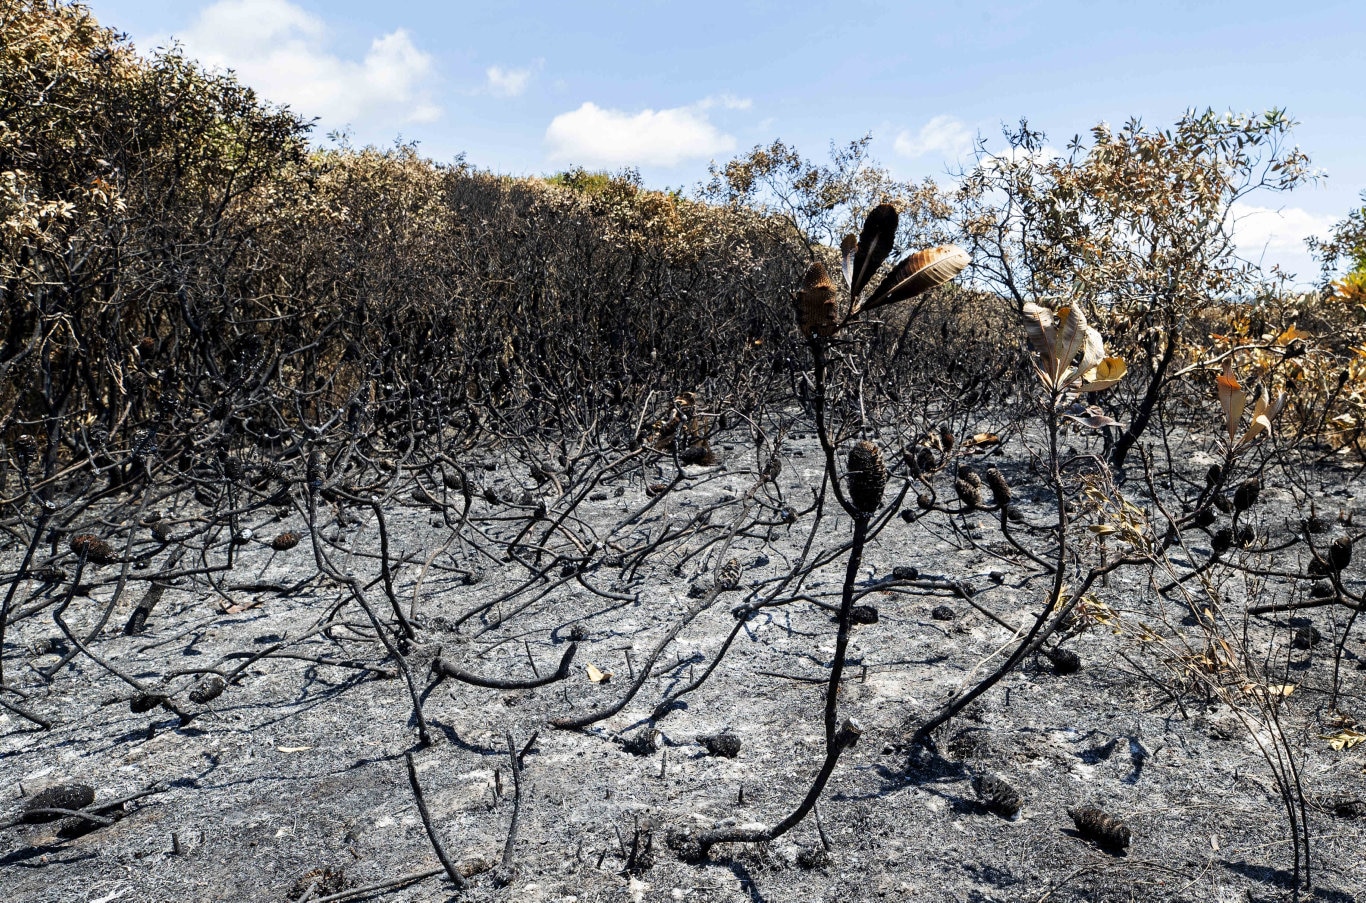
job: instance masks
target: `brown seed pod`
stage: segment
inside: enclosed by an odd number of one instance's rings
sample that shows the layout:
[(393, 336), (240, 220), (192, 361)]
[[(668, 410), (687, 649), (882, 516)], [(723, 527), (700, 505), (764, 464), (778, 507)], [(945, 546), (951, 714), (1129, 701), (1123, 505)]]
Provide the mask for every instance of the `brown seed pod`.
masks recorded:
[(55, 566), (49, 565), (35, 569), (31, 573), (32, 577), (44, 583), (55, 584), (63, 582), (68, 576), (65, 571)]
[(63, 817), (58, 814), (40, 812), (36, 810), (53, 809), (81, 810), (93, 804), (95, 797), (95, 791), (91, 786), (80, 783), (68, 783), (50, 786), (36, 794), (25, 804), (23, 820), (28, 823), (41, 823), (55, 821)]
[(934, 497), (928, 492), (920, 492), (917, 497), (917, 506), (923, 510), (930, 510), (934, 504)]
[(1217, 554), (1227, 551), (1233, 544), (1234, 538), (1232, 530), (1228, 528), (1222, 528), (1213, 535), (1212, 544), (1213, 551)]
[(1235, 491), (1233, 498), (1234, 509), (1239, 512), (1245, 511), (1255, 505), (1259, 497), (1260, 489), (1260, 482), (1255, 476), (1242, 482)]
[(660, 733), (657, 729), (650, 727), (645, 727), (633, 737), (621, 741), (624, 749), (633, 755), (640, 756), (647, 756), (657, 752)]
[(875, 624), (878, 623), (879, 615), (878, 609), (872, 605), (857, 605), (851, 607), (850, 614), (850, 620), (852, 624), (861, 625)]
[(881, 504), (887, 481), (887, 471), (880, 451), (876, 445), (866, 440), (860, 440), (850, 451), (847, 462), (847, 488), (851, 503), (858, 512), (864, 515), (872, 515)]
[(1053, 648), (1044, 650), (1045, 655), (1053, 665), (1055, 672), (1060, 675), (1065, 675), (1075, 673), (1081, 669), (1081, 661), (1079, 655), (1074, 651), (1063, 648)]
[(957, 477), (978, 488), (983, 487), (983, 482), (981, 477), (976, 472), (966, 465), (960, 465), (957, 471)]
[(942, 453), (946, 457), (951, 454), (955, 444), (955, 437), (950, 427), (946, 424), (942, 424), (939, 429), (939, 440)]
[(912, 476), (918, 476), (931, 473), (935, 468), (935, 459), (933, 451), (929, 448), (924, 446), (920, 446), (913, 449), (908, 448), (903, 451), (903, 460)]
[(982, 499), (981, 485), (975, 485), (967, 480), (960, 478), (954, 482), (955, 492), (966, 511), (974, 510), (981, 505)]
[(1351, 562), (1353, 547), (1352, 539), (1348, 536), (1339, 536), (1331, 543), (1329, 551), (1329, 562), (1335, 571), (1344, 570)]
[(169, 697), (163, 694), (147, 693), (143, 693), (135, 696), (130, 700), (130, 711), (139, 714), (144, 713), (156, 708), (166, 702)]
[(119, 559), (113, 547), (93, 534), (79, 534), (72, 537), (69, 543), (71, 551), (79, 556), (83, 556), (92, 563), (99, 565), (113, 563)]
[(708, 441), (704, 438), (695, 441), (685, 447), (679, 454), (679, 460), (684, 464), (698, 466), (711, 466), (717, 464), (717, 459)]
[(273, 550), (279, 552), (291, 550), (297, 546), (301, 538), (299, 533), (292, 531), (287, 531), (279, 534), (272, 539), (270, 545)]
[(740, 738), (730, 732), (724, 732), (716, 735), (699, 737), (697, 742), (705, 747), (712, 757), (735, 758), (741, 749), (742, 745)]
[(221, 676), (215, 674), (204, 677), (189, 695), (189, 699), (196, 704), (205, 704), (212, 701), (220, 696), (226, 688), (226, 683)]
[(1131, 838), (1131, 831), (1125, 823), (1095, 808), (1083, 808), (1077, 809), (1067, 808), (1067, 813), (1072, 819), (1078, 832), (1084, 837), (1111, 851), (1121, 851), (1129, 845)]
[(837, 292), (823, 264), (816, 262), (806, 272), (801, 288), (795, 295), (799, 328), (804, 336), (818, 335), (827, 338), (837, 332), (838, 324)]
[(949, 605), (939, 605), (934, 608), (931, 613), (931, 617), (936, 620), (945, 621), (949, 621), (955, 619), (955, 612)]
[(722, 567), (717, 578), (717, 586), (722, 590), (733, 590), (739, 587), (742, 571), (738, 559), (732, 557)]
[(833, 862), (831, 855), (822, 845), (803, 849), (797, 854), (796, 863), (800, 869), (809, 871), (814, 870), (822, 870), (828, 868)]
[(964, 270), (971, 261), (969, 254), (961, 248), (954, 245), (945, 245), (915, 252), (903, 259), (875, 289), (864, 305), (865, 310), (910, 299), (951, 280)]
[(1012, 818), (1021, 811), (1022, 803), (1019, 793), (1009, 784), (1001, 778), (991, 775), (979, 775), (972, 780), (973, 787), (984, 808), (1004, 818)]
[(1011, 499), (1011, 489), (1003, 474), (995, 467), (990, 467), (986, 472), (986, 482), (990, 489), (994, 504), (999, 508), (1006, 509)]
[(1222, 476), (1222, 470), (1219, 464), (1211, 464), (1206, 474), (1205, 480), (1207, 488), (1213, 488), (1218, 482)]
[(1220, 494), (1216, 494), (1213, 499), (1214, 506), (1221, 512), (1225, 514), (1233, 513), (1233, 505), (1226, 495)]

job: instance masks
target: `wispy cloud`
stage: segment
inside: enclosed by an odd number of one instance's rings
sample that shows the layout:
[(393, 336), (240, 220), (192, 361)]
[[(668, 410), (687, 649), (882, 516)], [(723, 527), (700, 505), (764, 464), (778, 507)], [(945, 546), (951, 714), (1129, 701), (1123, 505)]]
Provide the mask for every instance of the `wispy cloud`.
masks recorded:
[(333, 49), (325, 21), (287, 0), (220, 0), (204, 9), (187, 30), (177, 36), (190, 56), (211, 67), (235, 70), (242, 81), (273, 102), (285, 104), (304, 116), (319, 116), (325, 128), (351, 125), (369, 132), (436, 120), (443, 114), (432, 93), (434, 66), (432, 57), (417, 47), (408, 33), (401, 28), (375, 38), (362, 58), (348, 60)]
[(711, 123), (706, 111), (718, 106), (727, 109), (748, 109), (749, 101), (722, 95), (692, 105), (658, 110), (648, 109), (632, 112), (603, 108), (587, 101), (575, 110), (557, 115), (546, 130), (545, 138), (551, 160), (589, 166), (652, 165), (674, 166), (687, 160), (704, 159), (734, 151), (736, 140)]
[(1303, 282), (1312, 282), (1318, 276), (1318, 265), (1307, 250), (1305, 239), (1311, 236), (1326, 236), (1337, 222), (1335, 217), (1315, 214), (1298, 207), (1275, 208), (1240, 202), (1231, 206), (1230, 217), (1233, 236), (1240, 255), (1246, 259), (1267, 267), (1276, 264)]
[(532, 78), (533, 72), (530, 68), (508, 69), (498, 66), (492, 66), (486, 69), (486, 77), (485, 90), (492, 95), (502, 97), (514, 97), (523, 94), (526, 90)]
[(955, 160), (965, 155), (973, 149), (974, 135), (961, 120), (949, 115), (940, 115), (932, 118), (914, 134), (908, 130), (903, 130), (895, 137), (894, 148), (897, 153), (908, 158), (935, 156)]

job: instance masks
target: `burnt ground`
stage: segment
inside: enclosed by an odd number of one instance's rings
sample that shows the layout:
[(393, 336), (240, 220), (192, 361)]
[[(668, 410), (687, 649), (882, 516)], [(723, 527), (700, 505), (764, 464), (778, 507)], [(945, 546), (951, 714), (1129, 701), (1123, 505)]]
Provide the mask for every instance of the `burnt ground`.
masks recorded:
[[(302, 505), (257, 508), (242, 520), (254, 532), (226, 573), (173, 579), (139, 636), (119, 630), (148, 584), (130, 582), (91, 650), (135, 679), (170, 692), (189, 723), (163, 708), (131, 712), (131, 687), (83, 654), (46, 681), (39, 675), (70, 648), (51, 615), (67, 584), (21, 583), (12, 624), (4, 645), (6, 679), (53, 728), (46, 731), (0, 709), (0, 821), (16, 817), (27, 798), (53, 783), (86, 782), (100, 801), (156, 789), (114, 811), (114, 824), (70, 838), (70, 819), (0, 831), (0, 897), (7, 901), (281, 901), (323, 897), (439, 868), (408, 787), (403, 753), (412, 750), (434, 823), (473, 885), (458, 895), (441, 875), (369, 894), (369, 899), (542, 901), (1165, 900), (1290, 900), (1291, 832), (1273, 773), (1259, 749), (1269, 736), (1190, 676), (1206, 637), (1179, 602), (1156, 594), (1168, 575), (1142, 566), (1117, 570), (1097, 592), (1092, 627), (1067, 642), (1082, 667), (1066, 675), (1042, 657), (1028, 660), (939, 736), (939, 757), (907, 758), (912, 729), (1003, 654), (1015, 625), (1029, 624), (1050, 582), (1002, 542), (990, 512), (889, 520), (867, 549), (857, 587), (878, 618), (856, 628), (840, 705), (865, 731), (840, 761), (815, 818), (768, 845), (720, 845), (703, 865), (680, 861), (669, 838), (719, 824), (774, 823), (799, 802), (824, 754), (821, 709), (834, 638), (843, 554), (782, 591), (806, 597), (754, 615), (709, 680), (650, 728), (653, 707), (704, 669), (735, 624), (735, 607), (772, 591), (800, 557), (815, 518), (784, 516), (808, 508), (822, 472), (814, 436), (789, 436), (778, 486), (760, 483), (752, 440), (736, 429), (717, 440), (718, 466), (687, 466), (682, 482), (632, 521), (673, 472), (669, 461), (604, 477), (565, 524), (591, 554), (582, 574), (535, 570), (500, 554), (544, 502), (550, 516), (582, 487), (565, 475), (537, 485), (523, 465), (489, 450), (471, 458), (472, 505), (462, 525), (460, 494), (426, 481), (444, 512), (411, 497), (412, 475), (398, 474), (384, 503), (395, 595), (419, 627), (406, 652), (435, 742), (418, 748), (408, 693), (359, 606), (315, 568)], [(1308, 582), (1215, 570), (1229, 633), (1273, 682), (1295, 685), (1279, 709), (1307, 798), (1315, 900), (1366, 900), (1366, 744), (1335, 751), (1328, 742), (1335, 647), (1350, 612), (1340, 605), (1248, 619), (1247, 600), (1304, 599)], [(1297, 531), (1312, 496), (1326, 516), (1324, 542), (1362, 518), (1353, 472), (1323, 466), (1284, 486), (1269, 477), (1251, 517), (1257, 541), (1234, 555), (1302, 573), (1305, 543), (1259, 556)], [(322, 505), (317, 538), (340, 572), (358, 576), (378, 614), (386, 616), (376, 519), (367, 507)], [(622, 712), (579, 732), (548, 724), (619, 698), (654, 646), (694, 606), (709, 604), (664, 652), (639, 694)], [(89, 566), (65, 616), (78, 636), (88, 633), (113, 596), (122, 566)], [(569, 679), (533, 689), (491, 690), (429, 673), (434, 656), (476, 674), (518, 680), (551, 674), (573, 636), (581, 636)], [(1007, 471), (1026, 520), (1046, 524), (1051, 499), (1029, 488), (1028, 456), (1013, 439), (997, 454), (963, 459)], [(1133, 834), (1127, 851), (1108, 851), (1078, 833), (1065, 810), (1089, 805), (1125, 821)], [(1339, 711), (1363, 717), (1363, 633), (1359, 624), (1341, 649)], [(151, 504), (175, 524), (169, 543), (129, 575), (153, 574), (206, 510), (187, 496)], [(506, 734), (526, 750), (512, 874), (496, 871), (515, 805)], [(264, 651), (220, 697), (201, 705), (187, 700), (201, 669), (230, 670)], [(1019, 792), (1020, 813), (1007, 819), (980, 803), (973, 778), (995, 775)], [(628, 553), (712, 505), (711, 522), (636, 562)], [(850, 521), (829, 513), (818, 522), (810, 554), (839, 549)], [(705, 596), (715, 565), (733, 556), (743, 567), (737, 590)], [(711, 755), (699, 739), (729, 731), (741, 741), (735, 758)], [(1209, 538), (1197, 533), (1175, 564), (1195, 567), (1209, 555)], [(277, 553), (261, 540), (289, 529), (306, 534), (298, 548)], [(1209, 450), (1190, 439), (1182, 463), (1200, 474)], [(11, 539), (0, 564), (12, 574), (24, 549)], [(202, 561), (222, 562), (229, 539), (220, 533)], [(1344, 586), (1360, 590), (1361, 561), (1342, 573)], [(113, 511), (111, 530), (132, 519), (136, 503)], [(297, 640), (340, 608), (331, 631)], [(588, 664), (613, 676), (592, 682)]]

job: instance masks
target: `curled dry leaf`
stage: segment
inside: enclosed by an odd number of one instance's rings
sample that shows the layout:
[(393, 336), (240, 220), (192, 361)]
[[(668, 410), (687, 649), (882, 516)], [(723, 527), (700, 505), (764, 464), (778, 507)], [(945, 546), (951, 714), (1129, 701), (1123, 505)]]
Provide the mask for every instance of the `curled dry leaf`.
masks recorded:
[(1322, 739), (1328, 741), (1330, 747), (1336, 751), (1349, 750), (1362, 743), (1366, 743), (1366, 733), (1350, 728), (1346, 728), (1331, 734), (1323, 735)]
[(1096, 429), (1113, 426), (1123, 426), (1120, 422), (1109, 416), (1098, 406), (1089, 406), (1075, 405), (1063, 416), (1076, 423), (1089, 428)]
[(944, 245), (911, 254), (896, 265), (872, 293), (860, 309), (868, 310), (910, 299), (952, 280), (970, 264), (972, 258), (965, 250), (955, 245)]
[(1046, 388), (1055, 393), (1074, 386), (1078, 392), (1094, 392), (1109, 388), (1117, 383), (1126, 374), (1127, 366), (1121, 358), (1106, 356), (1103, 338), (1097, 330), (1087, 324), (1083, 311), (1075, 305), (1063, 305), (1056, 310), (1032, 303), (1025, 305), (1023, 312), (1027, 336), (1038, 357), (1035, 363), (1036, 371)]
[(854, 255), (851, 261), (846, 256), (845, 267), (846, 277), (852, 296), (856, 298), (868, 284), (880, 266), (891, 253), (900, 216), (891, 204), (879, 204), (869, 213), (861, 233), (854, 247)]
[(604, 684), (608, 683), (613, 675), (612, 671), (605, 671), (598, 668), (590, 662), (586, 666), (586, 672), (588, 677), (591, 682)]

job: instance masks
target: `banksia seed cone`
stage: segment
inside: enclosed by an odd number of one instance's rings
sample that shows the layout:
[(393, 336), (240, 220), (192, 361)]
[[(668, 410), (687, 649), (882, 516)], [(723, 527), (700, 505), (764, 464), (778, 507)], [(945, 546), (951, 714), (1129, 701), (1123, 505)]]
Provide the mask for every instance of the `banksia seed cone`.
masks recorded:
[(721, 590), (733, 590), (739, 587), (741, 575), (741, 566), (737, 559), (731, 558), (724, 565), (718, 574), (717, 585)]
[(71, 538), (69, 545), (72, 552), (85, 558), (96, 565), (114, 563), (118, 557), (113, 547), (93, 534), (79, 534)]
[(1352, 538), (1346, 536), (1340, 536), (1332, 542), (1329, 551), (1329, 561), (1335, 571), (1340, 571), (1346, 568), (1351, 562), (1353, 546)]
[(1217, 464), (1211, 464), (1206, 474), (1205, 482), (1207, 488), (1213, 488), (1218, 482), (1222, 475), (1222, 468)]
[(795, 294), (799, 328), (804, 336), (818, 335), (824, 337), (832, 336), (838, 328), (837, 292), (823, 264), (816, 262), (811, 265), (804, 278), (801, 290)]
[(1009, 485), (1004, 476), (997, 468), (991, 467), (986, 472), (986, 481), (992, 493), (993, 501), (998, 508), (1006, 508), (1011, 498), (1011, 491)]
[(130, 701), (130, 712), (141, 714), (156, 708), (166, 701), (168, 697), (161, 694), (148, 693), (135, 695)]
[(45, 813), (37, 810), (54, 809), (81, 810), (92, 804), (95, 798), (95, 790), (88, 785), (77, 783), (54, 785), (34, 795), (24, 807), (25, 813), (22, 819), (28, 823), (39, 823), (55, 821), (65, 816), (52, 813)]
[(973, 779), (973, 786), (983, 806), (990, 811), (1005, 818), (1013, 818), (1020, 811), (1022, 804), (1019, 793), (1007, 782), (998, 777), (990, 775), (979, 775)]
[(965, 465), (958, 467), (957, 476), (971, 485), (980, 489), (984, 485), (981, 477), (974, 471)]
[(920, 509), (925, 510), (930, 510), (934, 504), (934, 498), (929, 492), (920, 492), (917, 497), (917, 504)]
[(954, 482), (955, 491), (960, 501), (966, 510), (973, 510), (980, 506), (982, 501), (981, 485), (975, 485), (968, 480), (960, 478)]
[(189, 695), (189, 699), (196, 704), (205, 704), (214, 700), (224, 692), (226, 684), (222, 677), (215, 674), (204, 678)]
[(851, 503), (861, 514), (868, 515), (874, 513), (881, 504), (887, 481), (887, 472), (881, 453), (876, 445), (866, 440), (860, 440), (850, 451), (847, 464), (847, 487)]
[(939, 439), (942, 452), (946, 458), (951, 452), (955, 444), (955, 436), (951, 429), (947, 424), (942, 424), (939, 429)]
[(716, 735), (699, 737), (697, 742), (704, 746), (712, 757), (735, 758), (741, 749), (742, 745), (740, 738), (730, 732), (724, 732)]
[(1235, 491), (1233, 499), (1233, 504), (1236, 511), (1241, 512), (1251, 508), (1258, 501), (1260, 490), (1260, 484), (1258, 478), (1254, 477), (1242, 482)]
[(272, 539), (270, 544), (272, 549), (277, 552), (281, 552), (291, 550), (297, 546), (301, 538), (299, 533), (290, 531), (279, 534)]
[(1045, 655), (1053, 665), (1056, 673), (1062, 675), (1075, 673), (1081, 669), (1080, 657), (1076, 652), (1063, 648), (1054, 648), (1043, 651)]
[(1122, 850), (1129, 845), (1131, 838), (1131, 831), (1125, 823), (1108, 815), (1099, 809), (1091, 808), (1072, 809), (1068, 807), (1067, 812), (1072, 819), (1078, 832), (1084, 837), (1107, 849), (1115, 851)]
[(1215, 533), (1212, 539), (1212, 547), (1215, 554), (1227, 551), (1232, 546), (1234, 537), (1231, 529), (1227, 528), (1222, 528)]

